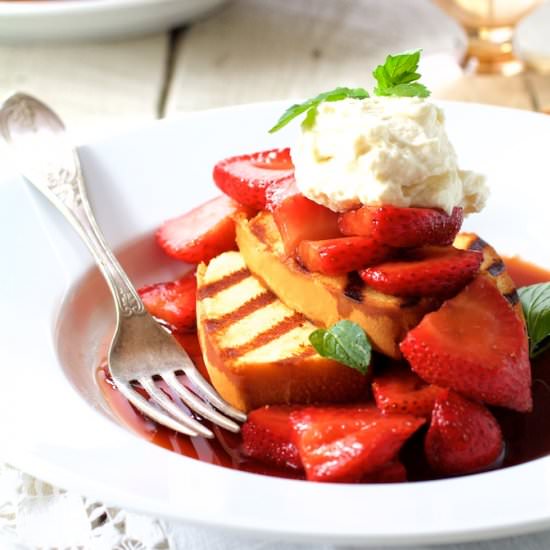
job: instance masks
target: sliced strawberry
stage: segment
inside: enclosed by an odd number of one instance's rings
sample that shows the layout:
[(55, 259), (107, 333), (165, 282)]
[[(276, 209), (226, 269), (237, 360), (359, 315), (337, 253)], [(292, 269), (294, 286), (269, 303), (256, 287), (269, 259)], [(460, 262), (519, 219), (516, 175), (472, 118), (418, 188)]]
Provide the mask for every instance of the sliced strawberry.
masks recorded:
[(425, 438), (425, 452), (427, 460), (434, 471), (445, 474), (463, 474), (483, 470), (492, 467), (503, 452), (503, 439), (500, 427), (496, 419), (485, 406), (468, 400), (453, 391), (447, 390), (444, 395), (436, 401), (429, 429)]
[(451, 215), (440, 210), (425, 208), (403, 208), (391, 206), (365, 206), (342, 214), (340, 218), (340, 229), (344, 235), (371, 236), (386, 245), (401, 248), (407, 248), (428, 245), (448, 245), (452, 243), (462, 224), (463, 218), (463, 209), (458, 207), (454, 208)]
[(298, 246), (297, 253), (299, 261), (310, 271), (331, 275), (343, 274), (360, 269), (387, 259), (391, 253), (391, 249), (368, 237), (343, 237), (324, 240), (304, 240)]
[(215, 166), (213, 172), (213, 177), (216, 184), (225, 194), (242, 204), (257, 210), (266, 209), (266, 193), (270, 192), (275, 188), (294, 178), (294, 168), (290, 155), (290, 149), (284, 149), (276, 149), (250, 154), (231, 157), (218, 162)]
[(421, 296), (427, 296), (450, 297), (463, 288), (475, 275), (479, 269), (484, 256), (478, 251), (470, 250), (461, 250), (448, 246), (446, 247), (428, 247), (407, 251), (402, 259), (376, 265), (360, 271), (360, 276), (369, 286), (385, 294), (404, 297)]
[(146, 308), (150, 314), (166, 323), (172, 328), (179, 331), (185, 330), (190, 331), (196, 329), (196, 296), (197, 286), (195, 272), (193, 271), (180, 279), (172, 282), (159, 283), (143, 287), (138, 292)]
[(293, 176), (285, 179), (278, 184), (266, 188), (266, 204), (265, 209), (272, 212), (284, 201), (292, 196), (301, 194)]
[(389, 462), (394, 460), (403, 443), (423, 424), (425, 420), (409, 415), (384, 415), (373, 405), (350, 405), (338, 407), (308, 407), (293, 412), (290, 416), (295, 432), (297, 447), (309, 481), (355, 482), (361, 480), (365, 475), (374, 473)]
[(400, 349), (414, 371), (427, 382), (453, 389), (475, 400), (506, 407), (522, 412), (532, 410), (531, 374), (528, 356), (528, 342), (524, 323), (518, 316), (488, 277), (480, 275), (455, 297), (445, 302), (438, 311), (426, 315), (417, 327), (410, 331), (400, 345)]
[(381, 375), (375, 377), (372, 386), (374, 397), (378, 408), (386, 413), (392, 413), (409, 414), (426, 418), (430, 417), (436, 399), (443, 394), (446, 390), (438, 386), (427, 384), (407, 367), (403, 365), (397, 365), (391, 367)]
[(361, 479), (361, 483), (398, 483), (407, 481), (407, 473), (405, 468), (399, 460), (395, 460), (386, 464), (379, 469), (367, 475)]
[(283, 468), (302, 469), (302, 465), (297, 448), (293, 440), (293, 430), (289, 419), (291, 413), (295, 408), (287, 406), (267, 406), (251, 411), (241, 431), (243, 440), (243, 454), (268, 464)]
[(233, 217), (236, 212), (242, 210), (240, 206), (225, 196), (221, 196), (211, 200), (183, 215), (165, 222), (156, 234), (157, 242), (167, 254), (177, 259), (194, 264), (208, 261), (222, 252), (235, 249), (235, 225)]
[(294, 194), (281, 201), (279, 205), (274, 208), (273, 215), (283, 241), (286, 253), (293, 256), (300, 242), (307, 240), (318, 240), (335, 238), (340, 236), (337, 220), (339, 215), (329, 209), (310, 200), (300, 194)]

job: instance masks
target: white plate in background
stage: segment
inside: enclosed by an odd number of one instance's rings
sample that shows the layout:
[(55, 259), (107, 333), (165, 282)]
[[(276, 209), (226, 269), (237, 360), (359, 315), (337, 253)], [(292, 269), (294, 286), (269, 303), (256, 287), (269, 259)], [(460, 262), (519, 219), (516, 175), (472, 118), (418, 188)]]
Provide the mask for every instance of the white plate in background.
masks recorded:
[[(40, 478), (110, 503), (155, 515), (262, 537), (273, 536), (311, 542), (372, 545), (457, 542), (517, 534), (550, 527), (550, 456), (503, 470), (439, 481), (378, 485), (324, 484), (273, 478), (226, 469), (181, 456), (144, 441), (119, 425), (106, 409), (93, 377), (112, 312), (108, 294), (85, 249), (62, 218), (22, 180), (15, 178), (0, 182), (0, 249), (3, 253), (0, 274), (0, 443), (0, 458)], [(217, 193), (210, 177), (214, 161), (239, 152), (254, 151), (290, 143), (298, 123), (273, 137), (266, 132), (286, 106), (286, 102), (228, 108), (169, 119), (109, 140), (81, 147), (81, 157), (91, 199), (106, 237), (138, 286), (182, 269), (155, 250), (151, 234), (164, 219), (184, 212)], [(550, 141), (550, 117), (520, 111), (470, 104), (446, 103), (448, 130), (463, 167), (486, 172), (493, 192), (486, 211), (467, 220), (465, 228), (477, 231), (504, 254), (516, 254), (550, 269), (550, 250), (546, 244), (549, 227), (548, 145)]]
[(78, 40), (108, 38), (121, 38), (145, 33), (165, 30), (193, 20), (225, 2), (227, 0), (44, 0), (21, 2), (0, 1), (0, 42), (30, 43), (41, 41)]

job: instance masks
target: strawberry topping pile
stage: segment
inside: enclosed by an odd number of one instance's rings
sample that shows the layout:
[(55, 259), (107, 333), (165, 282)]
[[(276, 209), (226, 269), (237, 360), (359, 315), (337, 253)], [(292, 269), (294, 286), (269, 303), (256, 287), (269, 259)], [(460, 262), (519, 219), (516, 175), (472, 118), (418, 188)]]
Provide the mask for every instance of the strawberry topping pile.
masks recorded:
[[(227, 158), (214, 166), (213, 179), (223, 194), (185, 214), (166, 222), (156, 234), (157, 243), (171, 257), (189, 264), (206, 262), (224, 251), (235, 249), (235, 215), (253, 216), (260, 210), (271, 211), (284, 245), (285, 259), (291, 258), (308, 271), (336, 277), (354, 271), (357, 279), (379, 293), (405, 298), (435, 297), (440, 308), (428, 314), (399, 342), (404, 361), (374, 361), (370, 391), (361, 403), (334, 405), (268, 405), (250, 412), (242, 430), (241, 452), (261, 469), (274, 468), (291, 476), (314, 481), (384, 483), (406, 481), (407, 471), (401, 450), (414, 440), (434, 476), (466, 474), (496, 467), (505, 452), (502, 432), (489, 407), (496, 406), (527, 413), (532, 407), (528, 340), (524, 320), (499, 291), (493, 279), (480, 271), (483, 253), (451, 246), (463, 222), (463, 209), (455, 207), (450, 214), (437, 209), (364, 206), (340, 214), (303, 196), (297, 189), (289, 148)], [(143, 287), (139, 292), (148, 311), (180, 336), (180, 343), (196, 329), (196, 284), (194, 270), (178, 280)]]

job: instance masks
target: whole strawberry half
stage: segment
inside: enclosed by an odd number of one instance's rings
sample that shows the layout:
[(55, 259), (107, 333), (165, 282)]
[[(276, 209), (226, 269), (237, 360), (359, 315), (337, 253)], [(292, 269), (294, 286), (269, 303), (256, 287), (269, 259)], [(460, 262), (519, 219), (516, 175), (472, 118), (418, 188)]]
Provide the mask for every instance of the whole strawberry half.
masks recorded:
[(328, 407), (309, 407), (295, 411), (290, 416), (295, 432), (295, 439), (308, 480), (332, 482), (359, 482), (363, 477), (376, 471), (395, 459), (403, 443), (424, 423), (423, 419), (409, 415), (385, 415), (372, 405), (349, 405)]
[(375, 376), (372, 386), (373, 394), (378, 408), (387, 414), (400, 413), (429, 418), (432, 412), (436, 399), (445, 393), (445, 389), (425, 382), (405, 365), (394, 365), (382, 374)]
[(266, 196), (273, 192), (276, 188), (294, 180), (294, 168), (290, 155), (290, 149), (284, 148), (231, 157), (218, 162), (213, 168), (213, 179), (217, 186), (227, 195), (245, 206), (258, 210), (266, 209)]
[(400, 248), (417, 247), (427, 245), (439, 245), (444, 246), (452, 243), (462, 224), (463, 218), (463, 208), (455, 207), (450, 215), (439, 209), (421, 208), (403, 208), (392, 206), (364, 206), (342, 214), (339, 221), (341, 232), (346, 235), (369, 236), (389, 246)]
[(294, 436), (289, 414), (296, 409), (288, 406), (268, 406), (249, 412), (247, 420), (241, 430), (243, 442), (242, 449), (245, 455), (267, 464), (282, 468), (302, 469), (302, 465), (298, 451), (293, 439)]
[(290, 255), (294, 254), (299, 243), (305, 240), (316, 240), (329, 239), (341, 236), (338, 226), (338, 214), (323, 206), (308, 199), (301, 194), (294, 194), (281, 201), (273, 210), (273, 216), (284, 244), (286, 253)]
[(379, 469), (365, 476), (361, 479), (361, 483), (398, 483), (407, 481), (407, 473), (405, 467), (399, 460), (395, 460), (386, 464)]
[(297, 254), (298, 259), (309, 271), (322, 273), (328, 275), (338, 275), (354, 271), (387, 259), (392, 253), (391, 249), (369, 237), (341, 237), (332, 239), (320, 240), (304, 240), (298, 245)]
[(448, 246), (446, 247), (428, 247), (407, 251), (401, 259), (376, 265), (360, 271), (361, 278), (371, 287), (385, 294), (404, 297), (423, 296), (450, 297), (464, 287), (478, 272), (484, 256), (478, 251), (461, 250)]
[(455, 297), (445, 302), (438, 311), (426, 315), (417, 327), (410, 331), (400, 345), (400, 349), (414, 371), (426, 382), (453, 389), (472, 399), (525, 412), (532, 410), (531, 374), (528, 352), (528, 341), (524, 323), (510, 306), (491, 280), (483, 274), (479, 276)]
[(483, 470), (492, 467), (503, 452), (503, 439), (500, 427), (496, 419), (484, 405), (469, 400), (448, 389), (435, 403), (430, 426), (426, 435), (424, 443), (426, 457), (432, 469), (436, 472), (449, 475), (456, 474), (464, 474)]
[(165, 222), (156, 233), (156, 239), (161, 248), (170, 256), (188, 263), (195, 264), (208, 261), (222, 252), (235, 249), (235, 224), (233, 217), (236, 212), (243, 210), (241, 206), (225, 196), (220, 196), (207, 202), (183, 215)]
[(146, 308), (150, 314), (166, 323), (175, 330), (182, 331), (194, 331), (196, 328), (196, 296), (197, 286), (195, 272), (193, 271), (176, 281), (155, 284), (143, 287), (138, 290), (140, 296)]

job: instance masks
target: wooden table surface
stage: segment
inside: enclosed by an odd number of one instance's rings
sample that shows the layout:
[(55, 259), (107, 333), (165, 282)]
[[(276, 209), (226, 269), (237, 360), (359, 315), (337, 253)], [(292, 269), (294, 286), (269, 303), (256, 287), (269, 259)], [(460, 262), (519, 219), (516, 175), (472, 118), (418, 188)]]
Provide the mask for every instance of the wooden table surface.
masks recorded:
[[(339, 85), (371, 85), (370, 71), (387, 53), (418, 47), (424, 48), (424, 74), (436, 97), (474, 101), (534, 110), (550, 108), (550, 76), (527, 74), (513, 78), (462, 76), (455, 62), (463, 48), (464, 38), (459, 28), (428, 0), (282, 0), (235, 0), (205, 19), (173, 31), (135, 39), (100, 43), (21, 46), (0, 46), (0, 95), (5, 95), (15, 90), (23, 90), (41, 97), (56, 108), (72, 128), (89, 136), (179, 112), (241, 103), (308, 96)], [(520, 31), (519, 38), (526, 42), (532, 32), (544, 32), (544, 21), (550, 27), (550, 6), (542, 6), (547, 18), (532, 17)]]
[[(464, 45), (464, 37), (458, 26), (427, 0), (234, 0), (205, 19), (169, 32), (134, 39), (100, 43), (21, 46), (0, 45), (0, 95), (22, 90), (40, 97), (55, 108), (82, 140), (154, 119), (168, 117), (180, 112), (248, 102), (309, 96), (338, 85), (371, 86), (370, 70), (389, 53), (417, 47), (424, 48), (423, 73), (436, 98), (466, 100), (538, 111), (550, 108), (550, 77), (529, 73), (510, 78), (464, 76), (456, 64)], [(452, 547), (490, 550), (527, 548), (533, 550), (550, 549), (550, 533), (518, 539)], [(518, 40), (527, 42), (531, 34), (550, 28), (550, 10), (546, 5), (544, 15), (531, 18), (520, 31)]]

